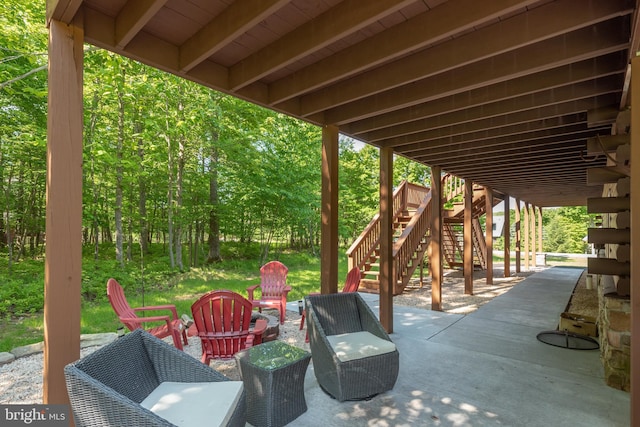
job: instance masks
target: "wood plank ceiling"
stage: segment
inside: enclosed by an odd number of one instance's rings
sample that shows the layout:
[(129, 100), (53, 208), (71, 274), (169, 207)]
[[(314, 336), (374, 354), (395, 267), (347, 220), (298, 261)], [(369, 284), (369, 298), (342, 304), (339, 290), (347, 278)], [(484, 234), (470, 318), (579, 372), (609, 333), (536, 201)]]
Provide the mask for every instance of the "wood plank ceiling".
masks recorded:
[(245, 0), (49, 0), (49, 18), (67, 22), (82, 16), (87, 42), (235, 96), (318, 125), (338, 125), (341, 133), (379, 147), (392, 147), (396, 153), (428, 165), (441, 166), (443, 170), (539, 206), (585, 205), (587, 197), (599, 197), (602, 187), (587, 185), (586, 168), (605, 165), (606, 156), (586, 153), (586, 139), (610, 134), (618, 112), (627, 108), (628, 63), (637, 50), (636, 31), (636, 1), (630, 0)]

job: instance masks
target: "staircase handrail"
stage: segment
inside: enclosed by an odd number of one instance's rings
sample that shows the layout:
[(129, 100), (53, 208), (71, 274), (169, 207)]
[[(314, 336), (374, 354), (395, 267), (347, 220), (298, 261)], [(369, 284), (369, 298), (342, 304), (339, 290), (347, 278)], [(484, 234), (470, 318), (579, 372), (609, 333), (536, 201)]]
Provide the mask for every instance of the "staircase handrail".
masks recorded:
[(406, 207), (417, 208), (421, 205), (425, 197), (430, 194), (430, 188), (425, 187), (420, 185), (414, 184), (404, 181), (403, 182), (406, 186)]
[[(380, 219), (380, 214), (376, 213), (365, 229), (349, 248), (346, 253), (348, 260), (348, 269), (355, 267), (362, 269), (365, 262), (375, 250), (379, 243), (381, 230)], [(392, 221), (406, 209), (409, 196), (409, 188), (410, 184), (405, 180), (398, 187), (393, 193), (392, 210)]]
[(441, 180), (442, 184), (443, 201), (446, 202), (451, 200), (459, 195), (464, 194), (464, 186), (465, 180), (452, 174), (448, 173), (443, 176)]
[(472, 229), (474, 244), (476, 248), (476, 253), (479, 259), (480, 264), (482, 268), (486, 268), (486, 261), (488, 256), (486, 242), (485, 238), (479, 218), (475, 217), (472, 220)]
[(418, 208), (402, 233), (394, 244), (393, 249), (394, 266), (393, 273), (396, 283), (402, 280), (405, 267), (407, 267), (421, 240), (426, 233), (430, 226), (431, 220), (431, 191), (423, 199)]

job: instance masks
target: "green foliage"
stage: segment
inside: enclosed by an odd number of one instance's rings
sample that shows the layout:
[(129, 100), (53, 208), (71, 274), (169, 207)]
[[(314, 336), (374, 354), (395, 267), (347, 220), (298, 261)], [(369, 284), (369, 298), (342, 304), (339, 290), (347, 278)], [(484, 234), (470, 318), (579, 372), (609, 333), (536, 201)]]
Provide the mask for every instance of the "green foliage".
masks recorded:
[(586, 253), (589, 245), (583, 240), (587, 235), (587, 229), (594, 219), (587, 212), (584, 206), (579, 207), (565, 207), (554, 209), (547, 209), (543, 211), (544, 236), (543, 243), (543, 249), (547, 252), (574, 253)]
[[(115, 332), (119, 323), (106, 297), (105, 290), (107, 278), (115, 277), (123, 286), (128, 300), (132, 306), (175, 304), (179, 313), (190, 313), (190, 306), (199, 296), (213, 289), (229, 289), (246, 296), (246, 288), (259, 282), (259, 269), (261, 264), (254, 258), (246, 259), (233, 258), (201, 268), (193, 268), (182, 274), (168, 268), (166, 255), (161, 245), (152, 245), (149, 254), (142, 259), (138, 258), (126, 263), (124, 268), (120, 268), (113, 260), (103, 259), (94, 260), (92, 251), (86, 249), (83, 259), (81, 333)], [(42, 341), (43, 323), (42, 309), (43, 305), (43, 260), (19, 262), (10, 280), (6, 271), (0, 270), (0, 303), (0, 352), (9, 350), (17, 346)], [(289, 268), (288, 283), (293, 287), (288, 299), (294, 301), (320, 289), (320, 260), (306, 251), (297, 252), (285, 251), (278, 258)], [(342, 252), (339, 258), (339, 281), (346, 277), (346, 258)], [(229, 253), (240, 245), (224, 243), (222, 252)], [(102, 252), (112, 253), (112, 248), (102, 247)], [(13, 305), (6, 311), (9, 302)]]
[(24, 315), (37, 312), (42, 309), (44, 301), (43, 290), (44, 276), (43, 261), (41, 260), (26, 260), (19, 263), (13, 267), (11, 272), (0, 270), (0, 318), (7, 318)]

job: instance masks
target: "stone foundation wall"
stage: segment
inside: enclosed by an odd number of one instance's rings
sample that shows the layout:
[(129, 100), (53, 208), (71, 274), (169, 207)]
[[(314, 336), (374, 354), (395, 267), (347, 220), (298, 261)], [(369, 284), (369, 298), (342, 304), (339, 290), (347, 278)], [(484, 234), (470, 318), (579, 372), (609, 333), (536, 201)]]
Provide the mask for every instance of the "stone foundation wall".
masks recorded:
[(630, 327), (631, 305), (629, 297), (620, 296), (616, 293), (609, 293), (599, 292), (600, 312), (599, 324), (600, 350), (601, 358), (604, 368), (605, 382), (611, 387), (630, 392), (630, 357), (631, 335)]

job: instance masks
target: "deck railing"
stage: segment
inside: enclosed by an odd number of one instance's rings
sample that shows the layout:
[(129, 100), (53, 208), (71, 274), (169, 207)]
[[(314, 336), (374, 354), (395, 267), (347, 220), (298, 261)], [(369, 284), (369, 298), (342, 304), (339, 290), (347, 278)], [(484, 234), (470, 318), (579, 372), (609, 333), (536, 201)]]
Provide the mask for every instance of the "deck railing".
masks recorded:
[[(401, 214), (409, 209), (415, 209), (415, 212), (402, 233), (395, 242), (393, 246), (393, 273), (394, 283), (399, 283), (404, 281), (403, 275), (407, 272), (416, 251), (428, 231), (431, 221), (431, 194), (430, 189), (403, 181), (399, 187), (394, 191), (392, 206), (392, 220), (395, 221)], [(374, 253), (379, 249), (381, 227), (379, 214), (376, 214), (360, 236), (358, 237), (347, 251), (348, 263), (348, 270), (356, 266), (364, 272), (366, 264), (378, 256)], [(464, 180), (449, 174), (442, 176), (443, 200), (447, 201), (464, 192)]]
[[(348, 265), (349, 270), (355, 266), (362, 270), (367, 261), (371, 259), (379, 244), (381, 228), (380, 221), (380, 215), (376, 214), (359, 237), (353, 243), (347, 251)], [(395, 221), (399, 215), (406, 211), (408, 207), (415, 207), (419, 206), (421, 197), (423, 198), (428, 193), (428, 189), (403, 181), (393, 194), (392, 209), (392, 221)]]
[(404, 276), (412, 261), (417, 248), (420, 245), (429, 228), (431, 220), (431, 192), (427, 192), (425, 196), (403, 232), (394, 244), (393, 255), (394, 262), (393, 275), (395, 284), (401, 283), (405, 285)]

